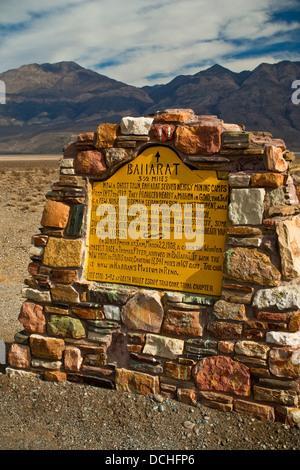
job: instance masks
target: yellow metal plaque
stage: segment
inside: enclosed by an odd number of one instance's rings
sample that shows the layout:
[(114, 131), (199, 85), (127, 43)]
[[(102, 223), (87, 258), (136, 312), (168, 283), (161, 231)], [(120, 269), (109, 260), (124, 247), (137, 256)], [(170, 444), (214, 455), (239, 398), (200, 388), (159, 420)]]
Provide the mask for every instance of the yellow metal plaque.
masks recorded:
[(186, 166), (171, 148), (160, 146), (146, 148), (136, 159), (122, 166), (108, 181), (93, 182), (92, 189), (88, 250), (86, 276), (88, 280), (140, 286), (150, 288), (188, 292), (219, 296), (221, 291), (223, 264), (223, 254), (226, 235), (228, 196), (228, 181), (219, 180), (215, 171), (193, 170)]

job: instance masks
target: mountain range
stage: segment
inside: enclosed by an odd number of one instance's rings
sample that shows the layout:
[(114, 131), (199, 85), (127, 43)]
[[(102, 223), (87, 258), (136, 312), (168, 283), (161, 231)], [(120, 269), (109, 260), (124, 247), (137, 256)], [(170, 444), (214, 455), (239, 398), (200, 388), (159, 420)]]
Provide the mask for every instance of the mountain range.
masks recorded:
[(300, 80), (300, 62), (283, 61), (276, 64), (262, 63), (252, 71), (234, 72), (219, 65), (215, 65), (194, 75), (181, 75), (164, 85), (145, 86), (140, 88), (120, 82), (83, 67), (73, 62), (63, 62), (52, 64), (30, 64), (0, 74), (0, 79), (6, 84), (6, 104), (0, 104), (0, 153), (60, 153), (65, 144), (75, 139), (78, 132), (95, 131), (100, 123), (106, 122), (117, 123), (126, 115), (137, 116), (148, 115), (167, 108), (192, 108), (196, 114), (211, 114), (216, 115), (228, 123), (244, 124), (247, 130), (258, 130), (271, 132), (274, 137), (284, 139), (290, 151), (300, 151), (300, 105), (292, 104), (292, 84), (296, 79)]

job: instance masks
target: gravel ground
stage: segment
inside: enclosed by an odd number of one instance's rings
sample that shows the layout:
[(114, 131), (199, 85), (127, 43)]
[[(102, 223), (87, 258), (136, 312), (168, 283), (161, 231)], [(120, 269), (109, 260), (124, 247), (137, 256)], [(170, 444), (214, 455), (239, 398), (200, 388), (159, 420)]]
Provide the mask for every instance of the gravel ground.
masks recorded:
[[(139, 396), (93, 386), (73, 383), (51, 383), (35, 378), (9, 378), (5, 373), (5, 365), (1, 365), (0, 373), (0, 450), (78, 450), (135, 451), (139, 450), (168, 451), (195, 451), (239, 450), (243, 451), (300, 450), (300, 428), (282, 423), (264, 422), (236, 413), (224, 413), (203, 406), (193, 407), (157, 396)], [(9, 343), (13, 341), (14, 334), (23, 328), (17, 319), (22, 299), (21, 292), (29, 261), (28, 252), (32, 235), (37, 232), (45, 200), (44, 196), (58, 176), (58, 164), (54, 162), (44, 164), (28, 162), (21, 165), (0, 163), (0, 340)]]
[(192, 407), (172, 400), (150, 395), (143, 396), (72, 383), (52, 383), (33, 378), (10, 378), (6, 375), (0, 374), (0, 449), (11, 450), (179, 450), (299, 450), (299, 428), (287, 426), (280, 423), (266, 423), (234, 413), (224, 413), (205, 407)]

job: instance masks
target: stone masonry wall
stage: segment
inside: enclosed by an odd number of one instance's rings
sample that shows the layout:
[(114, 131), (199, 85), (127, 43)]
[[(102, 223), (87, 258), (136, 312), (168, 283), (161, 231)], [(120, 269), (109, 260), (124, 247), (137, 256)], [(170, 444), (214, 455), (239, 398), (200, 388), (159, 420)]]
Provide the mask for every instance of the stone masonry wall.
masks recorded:
[[(100, 124), (97, 131), (79, 134), (76, 142), (65, 145), (60, 166), (59, 180), (49, 192), (42, 217), (40, 233), (33, 236), (28, 269), (30, 276), (25, 280), (24, 301), (19, 316), (22, 328), (9, 348), (7, 374), (36, 374), (45, 380), (82, 382), (141, 394), (158, 393), (195, 406), (199, 403), (225, 411), (241, 412), (265, 420), (277, 420), (300, 424), (299, 391), (300, 373), (300, 208), (294, 179), (289, 173), (289, 163), (294, 157), (281, 139), (273, 138), (268, 132), (248, 132), (240, 125), (226, 123), (214, 116), (198, 116), (191, 110), (169, 109), (147, 118), (124, 117), (120, 124)], [(90, 182), (108, 179), (120, 166), (136, 157), (139, 151), (149, 144), (168, 145), (191, 168), (216, 170), (220, 179), (228, 179), (230, 191), (222, 293), (220, 298), (180, 292), (158, 291), (129, 286), (88, 282), (84, 276), (88, 223)]]

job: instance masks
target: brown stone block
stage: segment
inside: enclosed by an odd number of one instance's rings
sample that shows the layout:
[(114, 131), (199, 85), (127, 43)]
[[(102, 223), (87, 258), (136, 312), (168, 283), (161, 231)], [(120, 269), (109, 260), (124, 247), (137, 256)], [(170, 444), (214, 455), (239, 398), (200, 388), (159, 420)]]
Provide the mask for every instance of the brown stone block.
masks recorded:
[(156, 118), (155, 116), (155, 121), (162, 122), (175, 122), (182, 123), (188, 120), (194, 115), (194, 111), (191, 109), (167, 109), (162, 112), (157, 113)]
[(86, 181), (84, 177), (72, 175), (60, 175), (59, 181), (59, 185), (61, 186), (65, 186), (79, 188), (84, 188), (86, 185)]
[(143, 345), (145, 344), (145, 340), (146, 338), (145, 334), (137, 333), (133, 333), (129, 332), (128, 335), (128, 341), (130, 344), (137, 345)]
[[(92, 376), (96, 376), (109, 378), (114, 379), (114, 369), (108, 368), (110, 367), (101, 367), (101, 365), (97, 366), (97, 367), (90, 365), (83, 365), (82, 368), (82, 372), (85, 374)], [(102, 364), (102, 366), (106, 365)]]
[(237, 290), (237, 291), (232, 290), (222, 289), (221, 293), (221, 297), (224, 301), (237, 303), (250, 305), (252, 300), (253, 294), (252, 292), (246, 292)]
[(127, 328), (133, 330), (141, 330), (158, 333), (160, 330), (163, 319), (164, 313), (159, 294), (156, 292), (140, 292), (132, 297), (125, 305), (122, 310), (122, 319)]
[(67, 224), (69, 215), (70, 207), (64, 203), (55, 201), (48, 200), (45, 205), (44, 210), (42, 215), (41, 224), (43, 226), (57, 228), (65, 228)]
[(54, 282), (65, 284), (70, 284), (75, 281), (77, 280), (77, 271), (73, 270), (51, 270), (50, 275)]
[(216, 392), (204, 391), (199, 391), (199, 397), (208, 400), (213, 400), (222, 403), (228, 404), (232, 404), (233, 402), (233, 397), (220, 393)]
[(175, 126), (171, 124), (154, 124), (151, 129), (150, 133), (153, 138), (161, 142), (165, 142), (170, 141), (173, 137), (174, 132), (175, 130)]
[(24, 328), (27, 332), (34, 333), (45, 333), (46, 329), (46, 320), (44, 315), (42, 306), (31, 302), (25, 301), (22, 305), (18, 319), (22, 324)]
[(69, 314), (69, 310), (68, 308), (64, 308), (51, 306), (45, 306), (44, 309), (45, 313), (49, 314), (60, 315), (67, 315)]
[(79, 295), (77, 291), (70, 285), (61, 284), (57, 284), (57, 285), (51, 288), (51, 295), (53, 302), (62, 303), (75, 303), (79, 302)]
[(193, 311), (177, 310), (169, 309), (166, 314), (164, 320), (162, 329), (163, 333), (168, 334), (179, 336), (202, 336), (203, 330), (201, 325), (199, 316), (202, 314), (198, 311)]
[(178, 401), (189, 405), (196, 406), (197, 406), (197, 390), (192, 389), (178, 388), (177, 391), (177, 397)]
[(283, 185), (285, 181), (285, 176), (277, 173), (264, 173), (260, 174), (258, 173), (251, 176), (251, 186), (256, 187), (271, 187), (275, 188), (279, 187)]
[(29, 262), (28, 269), (27, 267), (29, 274), (31, 274), (33, 276), (37, 275), (39, 270), (40, 264), (40, 263), (35, 262), (31, 262), (30, 264)]
[(268, 211), (268, 216), (271, 217), (277, 217), (277, 216), (281, 217), (288, 216), (292, 216), (298, 214), (300, 211), (300, 204), (297, 204), (293, 205), (285, 205), (270, 207)]
[(118, 369), (117, 367), (116, 372), (115, 381), (116, 389), (119, 390), (145, 395), (150, 394), (154, 394), (159, 393), (159, 379), (158, 377), (147, 374), (134, 371), (130, 371), (125, 369)]
[(237, 236), (258, 236), (262, 235), (262, 231), (259, 228), (246, 226), (229, 226), (231, 227), (227, 227), (227, 233), (228, 235)]
[(257, 401), (268, 402), (272, 402), (281, 404), (289, 406), (298, 406), (298, 396), (296, 391), (289, 390), (273, 389), (256, 385), (253, 386), (254, 398)]
[(81, 262), (82, 240), (57, 239), (59, 238), (50, 237), (47, 244), (45, 248), (43, 261), (45, 265), (59, 268), (74, 267), (81, 267)]
[(229, 302), (224, 300), (220, 300), (215, 303), (213, 312), (216, 318), (220, 320), (230, 320), (243, 321), (247, 320), (246, 311), (245, 305), (241, 303), (237, 303)]
[(52, 228), (44, 227), (42, 228), (43, 234), (50, 236), (58, 237), (62, 238), (64, 235), (64, 229), (58, 229)]
[(86, 132), (78, 134), (77, 139), (78, 142), (95, 141), (96, 139), (97, 134), (94, 132)]
[(72, 313), (79, 317), (80, 318), (88, 320), (100, 320), (104, 318), (104, 314), (102, 310), (102, 309), (97, 308), (79, 307), (72, 307)]
[(274, 407), (269, 406), (251, 402), (249, 402), (242, 400), (234, 400), (234, 410), (237, 412), (242, 413), (260, 420), (267, 421), (269, 420), (274, 421), (275, 417)]
[(209, 391), (226, 392), (238, 395), (250, 395), (251, 388), (250, 381), (250, 372), (248, 367), (241, 363), (237, 362), (226, 356), (212, 356), (199, 361), (195, 368), (193, 370), (193, 374), (196, 385), (200, 391)]
[(260, 340), (265, 338), (265, 332), (257, 329), (247, 329), (244, 331), (244, 335), (246, 339), (255, 341), (256, 340)]
[(116, 140), (117, 136), (119, 129), (119, 124), (103, 123), (98, 126), (97, 132), (96, 147), (97, 148), (109, 148), (114, 146), (115, 138)]
[(218, 350), (221, 352), (226, 354), (230, 354), (234, 352), (234, 344), (236, 344), (232, 341), (219, 341), (218, 344)]
[(77, 156), (76, 144), (75, 142), (71, 142), (63, 147), (63, 150), (64, 158), (73, 158)]
[(127, 347), (129, 353), (141, 353), (143, 349), (143, 345), (128, 344)]
[(276, 232), (278, 237), (278, 241), (281, 259), (281, 267), (284, 278), (289, 280), (300, 276), (300, 217), (295, 215), (292, 219), (288, 220), (278, 221), (276, 224)]
[(231, 403), (226, 403), (218, 402), (214, 400), (204, 399), (200, 399), (200, 402), (201, 404), (210, 408), (216, 409), (223, 412), (231, 412), (233, 409), (233, 404)]
[(265, 147), (266, 163), (267, 169), (271, 171), (281, 172), (285, 172), (288, 170), (289, 166), (285, 159), (284, 158), (282, 149), (273, 145), (266, 145)]
[(30, 348), (27, 346), (20, 344), (15, 343), (11, 345), (8, 355), (8, 361), (10, 365), (15, 367), (22, 368), (28, 368), (30, 367), (31, 359)]
[(45, 371), (44, 376), (45, 381), (52, 382), (62, 382), (67, 380), (67, 375), (65, 372), (59, 371)]
[(251, 374), (257, 376), (266, 377), (270, 377), (271, 374), (270, 373), (269, 369), (256, 367), (250, 367)]
[(225, 339), (237, 338), (241, 336), (242, 334), (243, 328), (241, 323), (237, 323), (221, 321), (212, 321), (207, 325), (207, 330), (211, 332), (214, 336), (218, 338)]
[(224, 273), (235, 280), (267, 286), (277, 286), (281, 278), (281, 275), (277, 268), (273, 265), (269, 257), (265, 254), (256, 249), (252, 249), (241, 247), (237, 247), (226, 251), (225, 254)]
[(58, 360), (62, 359), (63, 351), (65, 347), (65, 343), (63, 339), (60, 339), (51, 337), (47, 337), (36, 334), (32, 334), (29, 339), (31, 351), (32, 355), (43, 358), (48, 359)]
[(221, 144), (221, 125), (196, 125), (194, 126), (180, 126), (176, 129), (174, 146), (177, 150), (188, 155), (194, 155), (198, 154), (207, 155), (211, 155), (219, 152)]
[(296, 332), (300, 330), (300, 311), (296, 311), (298, 312), (293, 313), (291, 317), (290, 316), (289, 325), (289, 331), (294, 332)]
[(270, 349), (270, 347), (264, 344), (259, 343), (252, 341), (247, 341), (243, 340), (241, 341), (237, 341), (235, 345), (235, 353), (241, 355), (260, 358), (263, 359), (267, 359), (268, 353)]
[(100, 175), (102, 173), (106, 170), (105, 156), (100, 151), (96, 150), (87, 150), (83, 151), (78, 152), (78, 153), (75, 165), (76, 173), (89, 175), (94, 176)]
[(284, 313), (260, 311), (254, 311), (254, 314), (255, 318), (263, 320), (274, 321), (287, 321), (288, 316)]
[(72, 346), (66, 346), (64, 353), (64, 366), (66, 370), (77, 371), (79, 371), (81, 367), (83, 360), (80, 349), (76, 347)]
[(174, 378), (180, 380), (191, 380), (191, 373), (192, 367), (188, 365), (183, 364), (179, 364), (171, 362), (166, 362), (165, 367), (165, 372), (166, 376)]
[(284, 323), (275, 323), (264, 321), (247, 321), (245, 324), (245, 329), (252, 329), (271, 330), (276, 330), (274, 331), (281, 330), (285, 330), (288, 326)]
[(35, 235), (32, 237), (32, 241), (34, 245), (39, 247), (44, 246), (47, 244), (48, 237), (45, 235)]
[(269, 358), (269, 367), (272, 374), (278, 377), (293, 378), (300, 378), (300, 368), (299, 351), (293, 349), (285, 348), (275, 348), (270, 351)]

